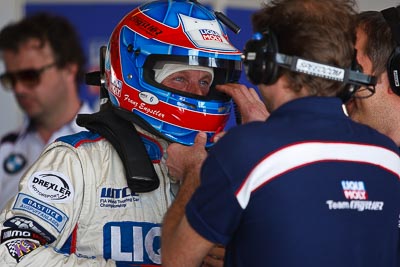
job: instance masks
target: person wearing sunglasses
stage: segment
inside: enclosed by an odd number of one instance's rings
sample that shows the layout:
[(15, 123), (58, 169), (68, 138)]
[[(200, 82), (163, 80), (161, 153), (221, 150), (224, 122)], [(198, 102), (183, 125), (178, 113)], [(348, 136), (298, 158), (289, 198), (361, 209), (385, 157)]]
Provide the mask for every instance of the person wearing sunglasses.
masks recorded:
[(12, 93), (25, 116), (24, 124), (17, 130), (2, 136), (0, 147), (0, 210), (4, 207), (7, 201), (17, 193), (19, 178), (38, 157), (45, 146), (61, 136), (80, 131), (84, 129), (76, 124), (75, 120), (77, 113), (92, 113), (91, 108), (79, 98), (79, 84), (83, 78), (85, 59), (78, 34), (70, 22), (63, 17), (44, 13), (40, 13), (25, 18), (20, 21), (8, 25), (0, 31), (0, 48), (1, 58), (5, 66), (5, 72), (0, 74), (0, 87)]

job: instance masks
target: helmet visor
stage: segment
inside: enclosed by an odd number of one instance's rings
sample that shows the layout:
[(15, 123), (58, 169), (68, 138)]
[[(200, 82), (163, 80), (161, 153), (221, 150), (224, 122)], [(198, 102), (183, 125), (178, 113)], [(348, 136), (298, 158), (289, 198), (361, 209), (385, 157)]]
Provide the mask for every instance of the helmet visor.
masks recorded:
[[(143, 67), (144, 77), (145, 81), (150, 84), (161, 89), (176, 93), (192, 98), (203, 100), (220, 100), (225, 101), (229, 100), (229, 97), (215, 89), (215, 86), (219, 84), (234, 83), (238, 81), (241, 74), (242, 66), (240, 61), (196, 56), (176, 56), (154, 55), (150, 55), (147, 59)], [(188, 65), (190, 70), (191, 65), (195, 71), (200, 67), (213, 68), (213, 81), (207, 94), (205, 95), (199, 95), (183, 91), (177, 90), (173, 88), (165, 86), (155, 81), (155, 68), (159, 68), (162, 62), (166, 63), (171, 62)]]

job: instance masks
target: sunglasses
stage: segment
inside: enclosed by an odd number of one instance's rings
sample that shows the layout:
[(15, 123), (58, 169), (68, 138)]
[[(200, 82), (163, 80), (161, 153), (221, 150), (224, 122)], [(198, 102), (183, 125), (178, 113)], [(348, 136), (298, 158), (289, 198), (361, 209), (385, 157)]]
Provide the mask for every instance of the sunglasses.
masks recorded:
[(36, 86), (40, 83), (41, 74), (46, 70), (56, 65), (56, 61), (52, 63), (44, 66), (38, 69), (27, 69), (14, 72), (7, 72), (0, 75), (0, 82), (4, 88), (4, 89), (9, 90), (13, 90), (13, 87), (14, 89), (17, 82), (17, 81), (21, 82), (24, 86), (32, 88)]

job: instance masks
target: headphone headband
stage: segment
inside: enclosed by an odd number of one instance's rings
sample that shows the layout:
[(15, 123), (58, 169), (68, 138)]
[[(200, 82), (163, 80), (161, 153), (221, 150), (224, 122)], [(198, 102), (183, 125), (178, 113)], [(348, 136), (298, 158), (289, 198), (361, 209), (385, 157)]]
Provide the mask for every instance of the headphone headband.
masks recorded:
[(399, 7), (391, 7), (381, 11), (382, 14), (385, 19), (391, 30), (392, 35), (395, 40), (397, 44), (400, 44), (400, 12)]
[[(277, 79), (277, 68), (280, 67), (286, 68), (292, 71), (326, 79), (337, 81), (356, 86), (375, 86), (377, 81), (375, 77), (364, 74), (358, 70), (345, 69), (316, 62), (300, 58), (296, 56), (289, 56), (278, 52), (277, 43), (273, 34), (270, 30), (263, 33), (255, 33), (252, 40), (249, 40), (246, 44), (244, 51), (244, 64), (247, 76), (253, 84), (273, 84)], [(354, 93), (357, 90), (353, 89)]]
[(387, 62), (387, 72), (389, 81), (392, 91), (396, 94), (400, 96), (400, 76), (399, 78), (400, 70), (400, 7), (391, 7), (380, 11), (389, 26), (391, 30), (391, 33), (397, 45), (391, 54)]
[(282, 67), (290, 69), (292, 71), (298, 72), (321, 78), (347, 83), (358, 85), (375, 86), (377, 81), (376, 77), (363, 74), (363, 73), (349, 69), (345, 69), (308, 60), (303, 59), (296, 56), (289, 56), (281, 53), (277, 53), (275, 59), (277, 64)]

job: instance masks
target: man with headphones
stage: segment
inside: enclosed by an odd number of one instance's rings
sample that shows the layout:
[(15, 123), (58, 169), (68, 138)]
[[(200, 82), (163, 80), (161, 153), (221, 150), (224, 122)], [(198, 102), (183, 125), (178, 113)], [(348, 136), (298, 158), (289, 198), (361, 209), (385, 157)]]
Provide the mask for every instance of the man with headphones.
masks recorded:
[(375, 94), (366, 98), (362, 98), (362, 92), (356, 93), (352, 99), (346, 103), (347, 110), (352, 119), (358, 122), (366, 124), (389, 136), (400, 148), (400, 85), (399, 81), (400, 67), (400, 6), (385, 9), (381, 11), (367, 11), (360, 13), (357, 17), (357, 37), (356, 41), (357, 57), (358, 62), (363, 68), (364, 73), (373, 74), (378, 78)]
[[(355, 34), (354, 30), (355, 0), (274, 0), (253, 15), (253, 27), (258, 32), (245, 46), (243, 58), (248, 78), (258, 87), (270, 115), (266, 121), (253, 122), (230, 129), (207, 153), (204, 149), (206, 134), (199, 133), (192, 148), (173, 143), (169, 146), (167, 164), (170, 174), (183, 182), (175, 201), (165, 216), (162, 231), (162, 266), (198, 266), (213, 244), (221, 244), (226, 247), (225, 266), (261, 266), (354, 267), (398, 266), (400, 197), (400, 161), (396, 144), (388, 137), (365, 125), (355, 122), (344, 113), (340, 96), (344, 90), (366, 97), (374, 93), (376, 79), (353, 68)], [(240, 85), (230, 85), (232, 90), (243, 89)]]

